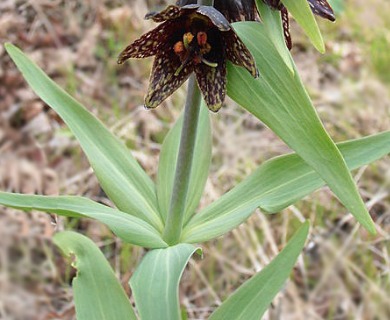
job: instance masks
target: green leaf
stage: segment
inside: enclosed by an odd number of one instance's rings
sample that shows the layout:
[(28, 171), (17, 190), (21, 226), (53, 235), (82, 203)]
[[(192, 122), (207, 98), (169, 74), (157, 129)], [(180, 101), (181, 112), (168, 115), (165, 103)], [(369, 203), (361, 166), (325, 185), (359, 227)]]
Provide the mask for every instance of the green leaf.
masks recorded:
[(247, 281), (240, 287), (219, 307), (215, 311), (209, 318), (211, 320), (256, 320), (260, 319), (277, 293), (280, 291), (292, 270), (299, 255), (303, 248), (309, 229), (309, 223), (305, 222), (290, 240), (286, 246), (271, 263), (260, 272)]
[(280, 0), (284, 5), (297, 22), (302, 28), (310, 40), (317, 50), (321, 53), (325, 53), (325, 47), (321, 33), (314, 16), (310, 8), (309, 4), (307, 0)]
[(273, 43), (280, 56), (292, 74), (294, 74), (294, 68), (292, 58), (286, 45), (280, 12), (278, 10), (274, 10), (263, 2), (263, 0), (256, 0), (256, 4), (261, 16), (261, 20), (269, 35), (269, 38)]
[(141, 319), (177, 320), (181, 319), (181, 313), (179, 301), (178, 287), (181, 276), (190, 258), (198, 249), (189, 244), (179, 244), (175, 246), (162, 249), (153, 250), (147, 253), (143, 259), (130, 280), (130, 284), (139, 314)]
[(54, 243), (61, 249), (66, 256), (73, 259), (72, 265), (77, 271), (77, 275), (72, 282), (77, 319), (79, 320), (102, 319), (131, 319), (137, 319), (130, 302), (124, 290), (121, 286), (111, 267), (100, 250), (90, 239), (75, 232), (66, 231), (56, 234), (53, 239)]
[(147, 221), (161, 231), (164, 227), (158, 214), (155, 188), (153, 183), (127, 149), (120, 141), (105, 128), (103, 124), (55, 83), (36, 65), (17, 48), (11, 44), (6, 44), (5, 48), (30, 86), (38, 96), (58, 113), (76, 136), (88, 158), (103, 189), (119, 209)]
[[(283, 186), (283, 191), (282, 189), (277, 192), (268, 193), (267, 201), (262, 202), (261, 208), (270, 213), (275, 213), (280, 211), (321, 187), (325, 186), (325, 182), (312, 170), (303, 164), (302, 166), (302, 159), (295, 155), (289, 159), (288, 167), (282, 169), (287, 176), (291, 170), (296, 176), (300, 175), (299, 181), (291, 181)], [(390, 153), (390, 130), (379, 134), (347, 142), (338, 143), (337, 145), (344, 157), (350, 170), (353, 170), (375, 161)], [(281, 156), (279, 164), (275, 163), (280, 169), (284, 166), (283, 159)], [(296, 189), (292, 192), (291, 188)]]
[(325, 130), (297, 73), (291, 74), (268, 37), (268, 33), (261, 24), (253, 22), (236, 23), (236, 31), (251, 51), (263, 76), (259, 79), (253, 79), (249, 73), (229, 63), (228, 74), (228, 93), (231, 98), (261, 120), (269, 127), (282, 139), (318, 173), (340, 200), (369, 232), (375, 233), (375, 227), (359, 194), (356, 186), (341, 154)]
[[(195, 216), (183, 230), (183, 241), (193, 243), (206, 241), (221, 235), (233, 229), (246, 220), (258, 206), (269, 212), (277, 212), (299, 200), (326, 184), (316, 172), (294, 153), (269, 160), (261, 165), (257, 170), (227, 193)], [(341, 143), (337, 144), (351, 170), (355, 169), (379, 159), (390, 152), (390, 131), (356, 140)]]
[(345, 4), (344, 0), (328, 0), (328, 2), (331, 6), (336, 15), (336, 16), (340, 15), (344, 12), (345, 8)]
[[(209, 112), (203, 102), (199, 116), (199, 121), (195, 146), (187, 199), (185, 218), (185, 222), (194, 214), (202, 195), (207, 178), (211, 159), (212, 140), (209, 116)], [(163, 216), (165, 222), (170, 204), (172, 193), (178, 155), (183, 119), (181, 116), (165, 138), (161, 151), (157, 180), (157, 193), (159, 204), (160, 212)]]
[(97, 203), (86, 198), (70, 196), (44, 196), (7, 193), (0, 192), (0, 205), (11, 207), (27, 211), (36, 210), (55, 213), (62, 216), (75, 217), (88, 217), (99, 221), (105, 224), (119, 237), (124, 241), (137, 245), (150, 248), (157, 248), (166, 247), (167, 245), (155, 229), (143, 220), (120, 211)]

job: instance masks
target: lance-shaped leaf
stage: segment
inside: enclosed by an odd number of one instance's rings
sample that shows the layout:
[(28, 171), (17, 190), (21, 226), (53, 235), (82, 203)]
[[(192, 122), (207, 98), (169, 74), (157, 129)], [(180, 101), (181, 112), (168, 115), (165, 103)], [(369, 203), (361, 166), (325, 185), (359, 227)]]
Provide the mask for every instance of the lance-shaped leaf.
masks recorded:
[(103, 319), (122, 319), (135, 320), (137, 319), (130, 302), (124, 290), (115, 275), (111, 267), (102, 253), (90, 239), (75, 232), (65, 231), (55, 235), (53, 239), (54, 243), (63, 251), (64, 255), (74, 259), (72, 265), (77, 271), (77, 275), (72, 281), (77, 320)]
[[(299, 183), (292, 183), (283, 187), (284, 190), (280, 192), (273, 192), (268, 194), (267, 200), (262, 203), (261, 208), (269, 213), (275, 213), (280, 211), (292, 204), (301, 199), (315, 190), (325, 186), (325, 182), (313, 171), (308, 172), (307, 168), (301, 167), (302, 160), (296, 155), (291, 155), (288, 166), (293, 169), (284, 171), (287, 176), (291, 170), (297, 175), (300, 175), (300, 179)], [(390, 153), (390, 130), (379, 134), (370, 136), (355, 140), (339, 143), (337, 145), (345, 159), (350, 170), (353, 170), (375, 161)], [(283, 167), (283, 158), (278, 166)], [(291, 193), (291, 187), (296, 189)], [(300, 174), (297, 171), (302, 170)]]
[[(230, 65), (228, 72), (228, 93), (230, 97), (266, 124), (318, 173), (344, 205), (348, 208), (358, 221), (371, 233), (375, 233), (375, 227), (359, 194), (356, 186), (341, 154), (325, 130), (297, 73), (291, 74), (270, 40), (267, 32), (261, 24), (252, 22), (243, 22), (235, 24), (237, 32), (250, 49), (258, 64), (263, 71), (261, 79), (255, 80), (237, 67)], [(255, 43), (252, 39), (257, 39)]]
[(87, 198), (71, 196), (44, 196), (7, 193), (0, 192), (0, 205), (11, 207), (26, 211), (36, 210), (41, 211), (55, 213), (59, 215), (71, 217), (88, 217), (99, 221), (105, 224), (119, 237), (124, 241), (137, 245), (150, 248), (157, 248), (166, 247), (167, 245), (155, 229), (143, 220), (120, 211), (97, 203)]
[(307, 0), (280, 0), (301, 27), (309, 38), (312, 43), (319, 52), (324, 53), (325, 51), (325, 47), (322, 36), (316, 21), (308, 3)]
[(153, 183), (133, 157), (125, 145), (107, 130), (102, 123), (73, 98), (69, 95), (55, 83), (35, 64), (16, 47), (10, 44), (5, 44), (7, 51), (30, 86), (39, 97), (59, 114), (75, 135), (88, 158), (102, 187), (106, 193), (119, 209), (151, 223), (157, 229), (162, 230), (163, 226), (158, 214), (155, 188)]
[[(269, 212), (278, 212), (326, 184), (316, 172), (294, 153), (272, 159), (261, 165), (257, 170), (231, 190), (209, 206), (193, 217), (183, 231), (183, 241), (193, 243), (206, 241), (221, 235), (233, 229), (243, 222), (259, 207)], [(341, 143), (338, 146), (346, 160), (350, 171), (379, 159), (390, 152), (390, 132), (383, 133), (360, 139)]]
[(136, 304), (137, 309), (141, 319), (177, 320), (181, 319), (178, 289), (180, 278), (190, 258), (198, 249), (189, 244), (178, 244), (178, 245), (164, 249), (153, 250), (147, 253), (136, 270), (130, 281), (130, 285), (132, 289)]
[(306, 221), (290, 240), (286, 246), (271, 263), (257, 274), (247, 281), (240, 287), (210, 316), (209, 320), (256, 320), (260, 319), (272, 301), (275, 296), (281, 289), (292, 270), (299, 255), (303, 248), (309, 229), (309, 225)]
[[(207, 178), (211, 159), (211, 152), (212, 142), (209, 112), (205, 105), (202, 104), (200, 113), (192, 167), (190, 176), (188, 193), (185, 211), (185, 222), (193, 215), (202, 195)], [(157, 193), (160, 211), (165, 221), (168, 212), (172, 193), (180, 141), (180, 136), (183, 120), (181, 116), (165, 138), (161, 151), (157, 179)]]

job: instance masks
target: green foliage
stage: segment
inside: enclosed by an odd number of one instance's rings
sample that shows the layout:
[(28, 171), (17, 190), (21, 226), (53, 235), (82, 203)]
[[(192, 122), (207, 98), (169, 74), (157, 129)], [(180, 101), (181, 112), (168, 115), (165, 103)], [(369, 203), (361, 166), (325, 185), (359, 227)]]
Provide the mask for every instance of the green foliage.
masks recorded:
[(97, 119), (80, 104), (57, 85), (37, 66), (30, 60), (17, 48), (10, 44), (6, 44), (7, 51), (31, 87), (40, 98), (57, 112), (73, 132), (87, 156), (103, 189), (119, 209), (149, 222), (157, 229), (162, 230), (162, 222), (158, 213), (155, 186), (125, 146), (105, 128), (103, 124)]
[[(227, 193), (197, 214), (184, 229), (182, 241), (193, 243), (206, 241), (219, 236), (235, 228), (249, 217), (257, 207), (272, 213), (278, 212), (321, 187), (325, 184), (318, 174), (296, 154), (291, 154), (272, 159), (262, 164), (257, 170)], [(355, 169), (379, 159), (390, 152), (390, 131), (376, 135), (338, 144), (350, 170)]]
[(280, 13), (275, 10), (269, 10), (269, 7), (261, 0), (256, 0), (257, 7), (260, 13), (264, 28), (266, 29), (270, 39), (274, 45), (280, 56), (283, 60), (291, 73), (294, 73), (294, 68), (291, 56), (286, 46), (283, 29)]
[(344, 1), (346, 0), (328, 0), (329, 3), (333, 9), (336, 15), (340, 15), (345, 9), (345, 5)]
[(143, 259), (130, 281), (130, 285), (132, 289), (139, 315), (143, 319), (177, 320), (181, 319), (181, 314), (178, 290), (180, 278), (190, 258), (198, 249), (192, 245), (183, 243), (165, 249), (161, 249), (150, 251)]
[(319, 52), (324, 53), (325, 51), (325, 47), (322, 36), (308, 2), (307, 0), (281, 0), (283, 4), (294, 18), (297, 22), (302, 28), (314, 46)]
[[(261, 79), (255, 80), (241, 68), (230, 65), (229, 70), (228, 93), (231, 98), (262, 121), (269, 127), (282, 139), (308, 164), (316, 171), (340, 200), (351, 212), (360, 223), (371, 233), (375, 233), (375, 227), (362, 200), (359, 195), (356, 186), (338, 149), (325, 130), (297, 73), (291, 74), (270, 40), (266, 29), (260, 24), (251, 22), (235, 24), (236, 31), (251, 51), (260, 67)], [(262, 43), (261, 48), (256, 43)], [(257, 39), (255, 43), (252, 39)]]
[(73, 259), (72, 265), (77, 270), (77, 274), (72, 283), (74, 294), (76, 311), (78, 320), (103, 319), (123, 319), (136, 320), (137, 318), (133, 310), (130, 302), (126, 294), (106, 259), (102, 253), (90, 239), (74, 232), (67, 231), (56, 234), (53, 239), (54, 243), (61, 249), (66, 256)]
[(271, 263), (260, 272), (248, 280), (239, 288), (211, 315), (210, 320), (255, 320), (260, 319), (272, 301), (274, 297), (282, 287), (289, 275), (305, 243), (309, 229), (309, 223), (305, 222), (290, 240), (286, 246)]
[(105, 224), (119, 237), (126, 242), (150, 248), (158, 248), (165, 247), (168, 245), (162, 240), (161, 236), (151, 225), (140, 219), (120, 211), (97, 203), (87, 198), (67, 196), (58, 196), (60, 197), (17, 194), (0, 192), (0, 204), (11, 207), (27, 211), (36, 210), (55, 213), (63, 216), (72, 217), (86, 217), (95, 219)]

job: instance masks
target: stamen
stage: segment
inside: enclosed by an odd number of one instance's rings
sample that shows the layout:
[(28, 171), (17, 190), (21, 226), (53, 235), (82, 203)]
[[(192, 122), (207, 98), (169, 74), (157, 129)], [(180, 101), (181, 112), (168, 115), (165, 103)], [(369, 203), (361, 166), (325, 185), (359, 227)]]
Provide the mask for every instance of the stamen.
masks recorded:
[(190, 32), (188, 32), (183, 35), (183, 40), (184, 46), (187, 50), (189, 48), (189, 44), (191, 43), (194, 37), (194, 35)]
[(207, 33), (202, 31), (197, 33), (197, 41), (199, 45), (200, 46), (202, 47), (206, 45), (207, 43)]
[(173, 48), (174, 52), (178, 55), (179, 55), (184, 52), (185, 48), (184, 49), (184, 45), (182, 41), (177, 41), (179, 42), (176, 42)]

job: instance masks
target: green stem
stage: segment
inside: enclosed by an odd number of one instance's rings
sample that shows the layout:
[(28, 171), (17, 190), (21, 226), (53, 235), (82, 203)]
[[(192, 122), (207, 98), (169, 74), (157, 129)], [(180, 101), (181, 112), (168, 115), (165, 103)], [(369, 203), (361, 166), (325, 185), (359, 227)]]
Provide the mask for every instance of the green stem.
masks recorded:
[(183, 124), (175, 175), (173, 188), (169, 210), (163, 235), (164, 240), (170, 245), (174, 245), (179, 242), (182, 230), (184, 216), (191, 170), (195, 144), (196, 140), (200, 109), (201, 95), (194, 75), (191, 75), (188, 85), (187, 99), (184, 112)]

